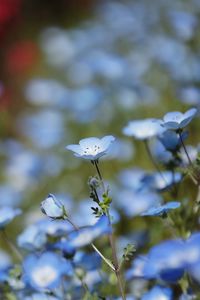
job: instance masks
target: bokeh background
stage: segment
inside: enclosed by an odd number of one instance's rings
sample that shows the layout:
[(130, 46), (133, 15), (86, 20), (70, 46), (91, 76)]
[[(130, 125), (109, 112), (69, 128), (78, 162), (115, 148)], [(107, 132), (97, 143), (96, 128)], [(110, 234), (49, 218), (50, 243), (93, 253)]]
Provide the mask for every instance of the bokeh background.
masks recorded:
[[(124, 136), (121, 131), (129, 120), (150, 117), (161, 118), (168, 110), (177, 110), (184, 111), (192, 106), (199, 106), (200, 99), (200, 0), (185, 0), (136, 0), (106, 1), (78, 0), (74, 1), (60, 0), (0, 0), (0, 56), (1, 60), (0, 95), (0, 131), (1, 135), (0, 148), (0, 204), (21, 207), (25, 212), (23, 217), (16, 219), (9, 227), (13, 239), (27, 225), (42, 217), (39, 204), (49, 193), (53, 193), (66, 202), (70, 213), (79, 224), (87, 224), (89, 220), (91, 201), (88, 197), (87, 178), (96, 173), (90, 164), (76, 158), (64, 148), (67, 144), (76, 143), (82, 138), (93, 136), (101, 137), (110, 134), (116, 136), (117, 140), (109, 154), (102, 162), (101, 167), (104, 178), (109, 182), (113, 195), (117, 194), (119, 187), (125, 188), (126, 184), (120, 181), (120, 172), (125, 168), (140, 167), (149, 170), (153, 169), (144, 150), (144, 145)], [(145, 219), (132, 218), (126, 228), (126, 216), (122, 213), (122, 219), (119, 231), (129, 227), (134, 232), (147, 229), (150, 221)], [(190, 125), (189, 143), (199, 143), (198, 136), (198, 121)], [(150, 243), (155, 243), (164, 234), (154, 220), (150, 222), (155, 227), (154, 238)], [(125, 197), (122, 201), (133, 201)], [(112, 204), (117, 208), (117, 202)]]

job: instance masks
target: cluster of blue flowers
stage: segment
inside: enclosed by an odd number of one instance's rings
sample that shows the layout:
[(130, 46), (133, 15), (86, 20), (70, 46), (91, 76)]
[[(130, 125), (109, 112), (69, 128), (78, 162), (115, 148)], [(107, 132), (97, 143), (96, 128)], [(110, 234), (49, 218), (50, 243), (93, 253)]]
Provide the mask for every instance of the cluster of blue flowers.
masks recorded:
[[(16, 259), (14, 264), (4, 252), (0, 253), (2, 260), (0, 264), (0, 291), (1, 299), (50, 299), (55, 300), (82, 299), (86, 300), (109, 299), (136, 299), (149, 300), (164, 299), (168, 300), (177, 299), (181, 300), (198, 299), (199, 295), (200, 275), (200, 233), (194, 231), (199, 220), (198, 215), (200, 203), (200, 172), (197, 158), (192, 159), (185, 142), (188, 136), (186, 128), (197, 114), (197, 109), (193, 108), (184, 113), (176, 112), (167, 113), (162, 119), (147, 119), (130, 121), (122, 132), (129, 137), (133, 137), (143, 143), (155, 170), (150, 173), (140, 169), (128, 169), (121, 172), (118, 186), (107, 183), (101, 174), (100, 161), (112, 148), (117, 139), (111, 135), (101, 138), (91, 137), (80, 140), (79, 144), (68, 145), (66, 149), (73, 152), (76, 157), (89, 161), (96, 172), (95, 176), (90, 177), (88, 182), (90, 194), (88, 216), (93, 212), (95, 219), (91, 224), (81, 224), (70, 212), (69, 201), (62, 201), (51, 193), (41, 202), (41, 212), (47, 217), (30, 225), (18, 236), (16, 246), (10, 239), (7, 232), (7, 226), (23, 211), (7, 206), (0, 207), (0, 228), (2, 236)], [(125, 214), (127, 221), (133, 217), (143, 218), (147, 217), (154, 218), (156, 229), (160, 221), (170, 236), (163, 241), (152, 246), (144, 254), (142, 247), (150, 237), (144, 235), (141, 231), (134, 235), (126, 237), (126, 232), (116, 241), (116, 229), (121, 223), (121, 215)], [(198, 192), (196, 200), (189, 204), (188, 199), (176, 200), (180, 195), (180, 186), (187, 178)], [(156, 142), (162, 144), (164, 159), (158, 160), (154, 148)], [(191, 219), (191, 226), (187, 229), (187, 222), (179, 222), (184, 214)], [(187, 205), (191, 215), (186, 215)]]
[[(134, 1), (113, 1), (100, 2), (93, 16), (85, 22), (80, 22), (75, 28), (49, 27), (42, 30), (38, 42), (43, 58), (40, 66), (35, 68), (34, 77), (24, 83), (24, 99), (26, 103), (22, 112), (16, 112), (13, 135), (1, 142), (0, 155), (6, 161), (2, 165), (0, 216), (0, 299), (5, 300), (167, 300), (185, 300), (200, 299), (200, 238), (199, 234), (200, 176), (199, 145), (189, 145), (198, 137), (198, 123), (194, 120), (199, 118), (200, 90), (199, 21), (200, 5), (198, 0), (184, 1), (177, 0), (171, 1), (148, 0)], [(183, 113), (178, 111), (168, 112), (161, 118), (162, 113), (180, 106)], [(69, 144), (81, 138), (80, 143), (67, 145), (65, 152), (66, 138)], [(41, 69), (48, 71), (48, 79), (41, 75)], [(114, 134), (98, 138), (103, 133)], [(85, 185), (87, 174), (91, 176)], [(37, 202), (41, 200), (41, 211)], [(71, 156), (70, 150), (74, 153), (75, 158)]]

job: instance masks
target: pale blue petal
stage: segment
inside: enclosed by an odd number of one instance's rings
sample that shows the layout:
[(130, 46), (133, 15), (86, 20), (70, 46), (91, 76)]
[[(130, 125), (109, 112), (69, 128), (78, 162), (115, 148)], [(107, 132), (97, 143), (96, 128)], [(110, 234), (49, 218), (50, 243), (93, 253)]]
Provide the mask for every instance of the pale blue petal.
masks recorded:
[(189, 117), (194, 117), (197, 113), (197, 109), (195, 108), (191, 108), (191, 109), (186, 112), (185, 111), (184, 117), (189, 118), (187, 117), (191, 118)]
[(166, 114), (165, 113), (164, 119), (163, 117), (164, 122), (169, 122), (180, 123), (178, 122), (182, 121), (184, 115), (180, 112), (176, 111), (172, 112), (170, 112)]
[(112, 142), (114, 142), (115, 138), (114, 136), (110, 135), (108, 136), (106, 136), (102, 138), (100, 142), (101, 142), (101, 150), (103, 151), (107, 150)]
[(90, 138), (86, 138), (81, 140), (80, 141), (79, 143), (82, 149), (94, 147), (95, 145), (99, 145), (100, 143), (100, 139), (95, 137), (88, 137)]
[(171, 129), (172, 131), (172, 129), (176, 130), (180, 128), (180, 127), (179, 123), (175, 122), (166, 122), (165, 121), (164, 126), (166, 129)]
[(80, 146), (81, 145), (72, 144), (70, 146), (69, 144), (66, 148), (66, 149), (74, 152), (80, 155), (82, 155), (82, 150)]

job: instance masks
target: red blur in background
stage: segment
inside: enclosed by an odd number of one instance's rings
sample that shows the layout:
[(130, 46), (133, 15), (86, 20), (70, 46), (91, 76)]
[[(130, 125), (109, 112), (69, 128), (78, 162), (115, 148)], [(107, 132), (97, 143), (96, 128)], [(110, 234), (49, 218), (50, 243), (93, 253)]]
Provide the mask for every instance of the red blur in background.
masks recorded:
[(15, 19), (19, 14), (21, 9), (21, 0), (0, 0), (0, 39), (5, 34), (8, 28)]
[(37, 61), (39, 56), (39, 50), (36, 44), (32, 41), (21, 41), (11, 46), (8, 50), (6, 54), (6, 60), (5, 65), (6, 63), (6, 69), (9, 73), (18, 75), (22, 75), (28, 71)]

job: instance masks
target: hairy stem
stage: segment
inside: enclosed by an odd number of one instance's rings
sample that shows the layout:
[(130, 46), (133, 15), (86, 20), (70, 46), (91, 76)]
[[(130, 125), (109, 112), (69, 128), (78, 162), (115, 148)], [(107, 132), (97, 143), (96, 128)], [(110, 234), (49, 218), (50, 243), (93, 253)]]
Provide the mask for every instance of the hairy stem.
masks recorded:
[[(115, 274), (117, 279), (118, 285), (119, 290), (122, 298), (122, 300), (126, 300), (126, 296), (124, 290), (123, 282), (120, 267), (119, 269), (119, 264), (116, 251), (116, 247), (113, 233), (113, 229), (111, 232), (111, 234), (109, 234), (109, 240), (112, 253), (112, 257), (114, 269)], [(104, 193), (106, 193), (105, 185), (102, 177), (101, 172), (98, 165), (98, 161), (94, 161), (94, 165), (96, 169), (99, 179), (101, 182)], [(107, 213), (107, 214), (109, 222), (112, 230), (112, 224), (110, 214), (108, 208)]]
[(101, 182), (102, 187), (105, 194), (106, 190), (105, 185), (103, 179), (98, 165), (98, 161), (96, 160), (95, 159), (94, 164), (96, 169), (99, 179)]
[(193, 164), (188, 153), (185, 145), (183, 140), (181, 132), (180, 131), (178, 132), (181, 144), (186, 155), (190, 166), (191, 168), (193, 165)]
[[(104, 261), (114, 272), (115, 270), (115, 269), (113, 265), (100, 251), (92, 242), (91, 244), (92, 248), (95, 250)], [(67, 217), (66, 218), (65, 220), (69, 222), (73, 227), (76, 231), (79, 231), (80, 228), (75, 224), (74, 225), (74, 221), (73, 223), (72, 220)]]

